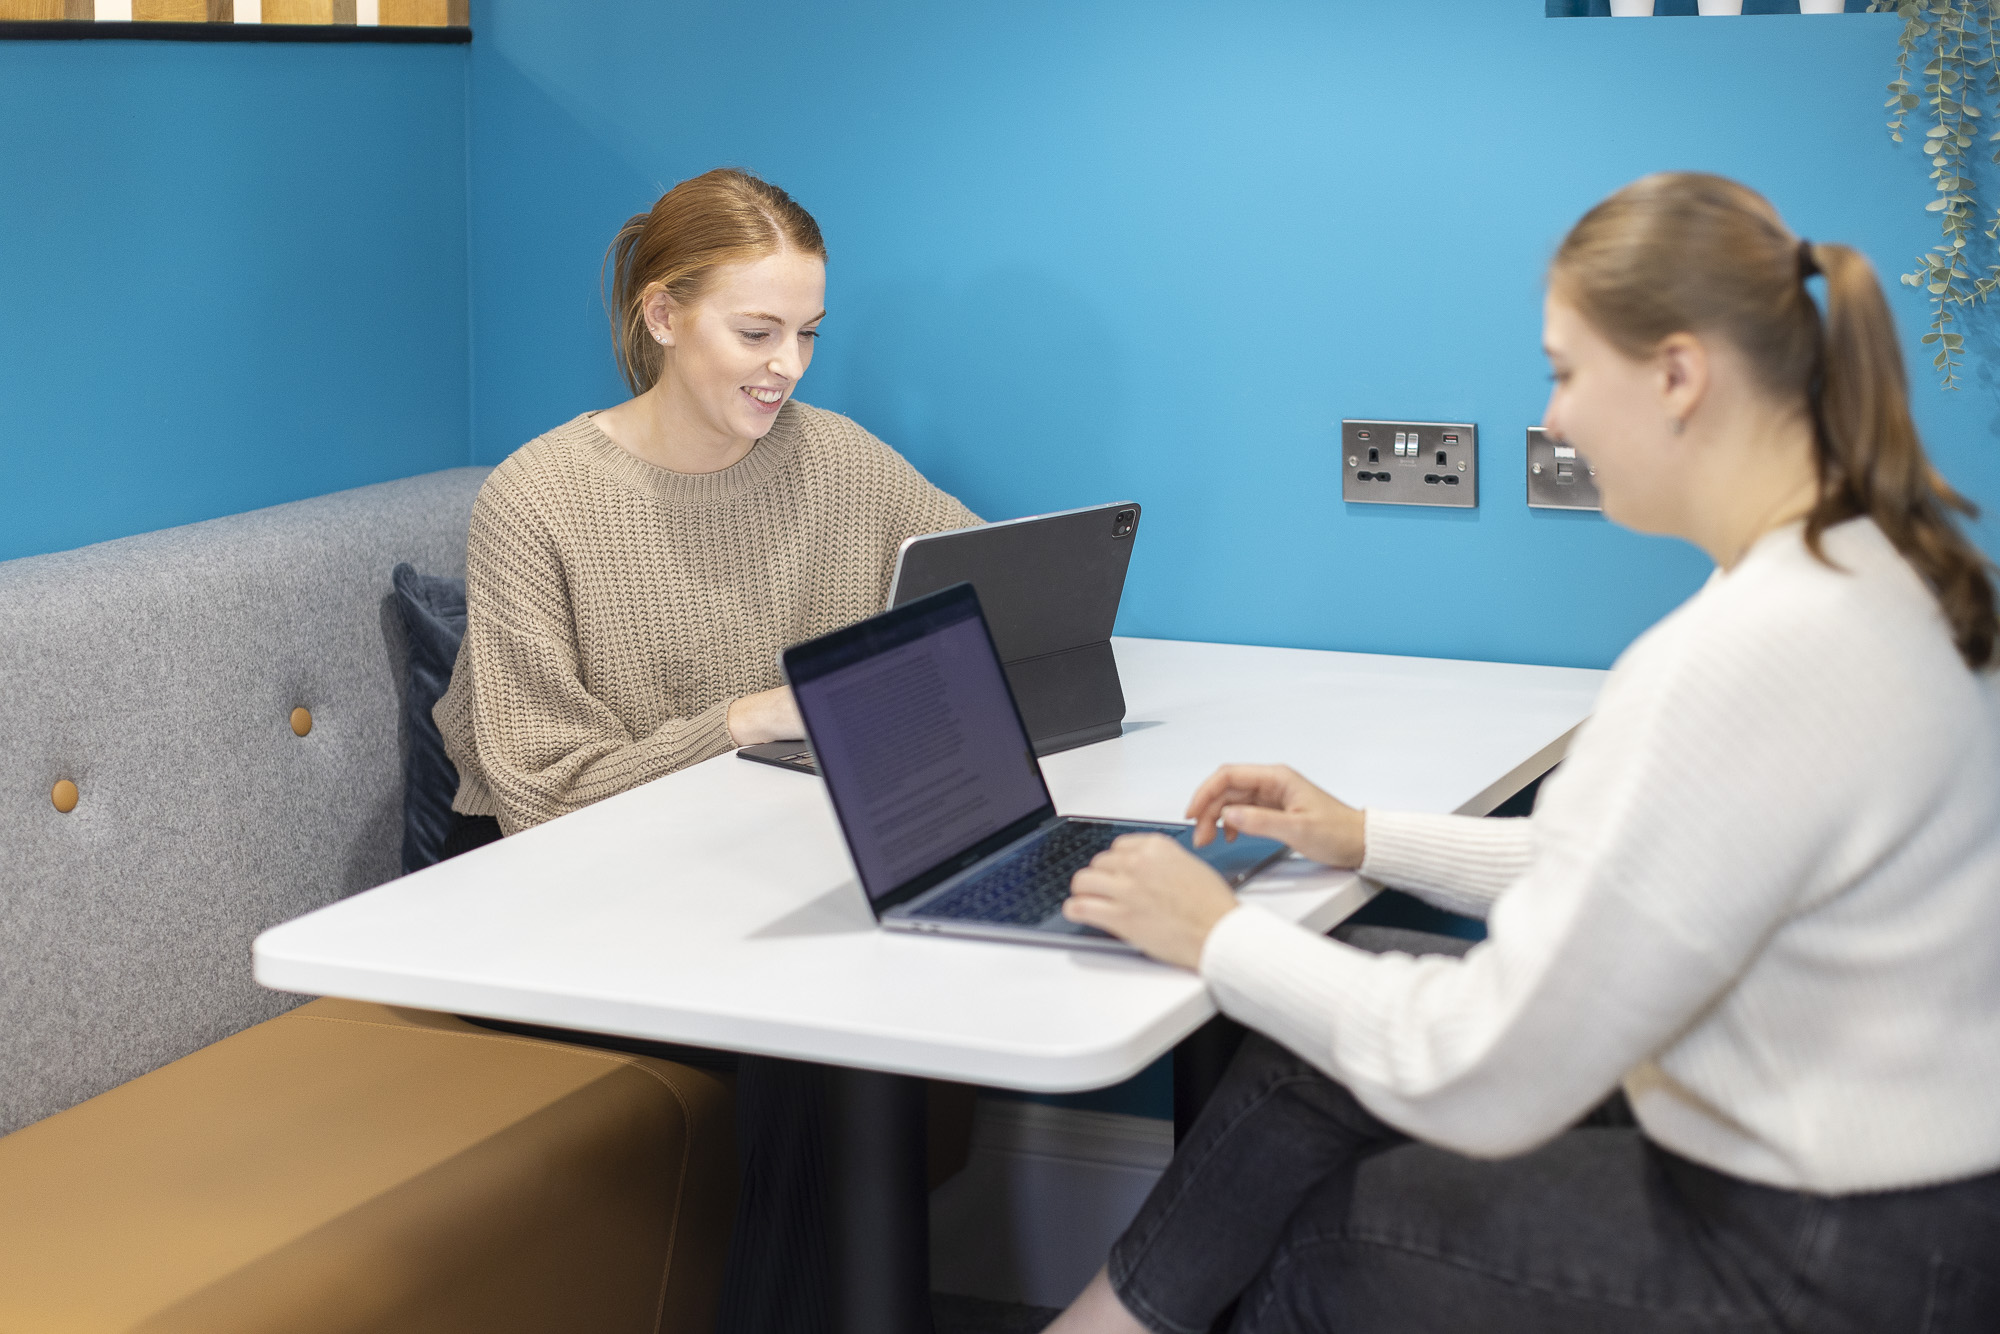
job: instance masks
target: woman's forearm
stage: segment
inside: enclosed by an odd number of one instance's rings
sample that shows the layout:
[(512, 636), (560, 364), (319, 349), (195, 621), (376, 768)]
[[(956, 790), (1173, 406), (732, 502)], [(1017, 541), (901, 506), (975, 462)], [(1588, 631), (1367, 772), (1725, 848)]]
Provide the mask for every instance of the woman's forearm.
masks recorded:
[(486, 782), (502, 810), (502, 825), (508, 834), (577, 810), (618, 793), (725, 752), (735, 745), (727, 725), (728, 702), (720, 702), (692, 716), (663, 720), (648, 736), (635, 739), (608, 728), (525, 737), (518, 728), (508, 737), (497, 726), (481, 729), (480, 758)]
[(1402, 812), (1367, 812), (1366, 854), (1358, 868), (1371, 879), (1409, 891), (1438, 908), (1483, 919), (1501, 892), (1526, 872), (1534, 857), (1535, 836), (1532, 821)]
[(743, 746), (773, 741), (802, 739), (805, 731), (790, 687), (781, 686), (738, 698), (727, 706), (726, 719), (727, 728), (735, 744)]

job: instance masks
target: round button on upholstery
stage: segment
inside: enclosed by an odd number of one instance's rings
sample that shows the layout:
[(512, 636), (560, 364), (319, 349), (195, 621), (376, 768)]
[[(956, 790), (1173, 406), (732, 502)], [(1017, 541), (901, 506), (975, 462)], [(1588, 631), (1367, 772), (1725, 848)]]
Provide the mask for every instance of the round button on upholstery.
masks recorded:
[(296, 736), (305, 737), (312, 729), (313, 721), (310, 711), (303, 707), (298, 707), (291, 712), (289, 721), (291, 728)]
[(74, 810), (79, 800), (79, 791), (74, 782), (66, 779), (55, 783), (52, 789), (51, 796), (52, 803), (58, 812), (66, 814)]

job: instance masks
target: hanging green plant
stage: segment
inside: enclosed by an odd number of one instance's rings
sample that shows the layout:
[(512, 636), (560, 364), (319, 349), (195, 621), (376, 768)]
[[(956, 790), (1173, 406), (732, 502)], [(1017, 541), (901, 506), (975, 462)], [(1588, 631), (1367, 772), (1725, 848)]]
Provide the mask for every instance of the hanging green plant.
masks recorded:
[[(1931, 159), (1936, 195), (1925, 209), (1940, 215), (1942, 241), (1916, 257), (1916, 271), (1900, 276), (1903, 283), (1927, 291), (1932, 304), (1932, 326), (1921, 342), (1935, 346), (1934, 363), (1945, 389), (1957, 389), (1965, 339), (1957, 329), (1964, 308), (1988, 300), (2000, 286), (2000, 265), (1973, 256), (1975, 248), (1992, 254), (1975, 240), (1975, 229), (1990, 242), (2000, 242), (2000, 211), (1988, 217), (1980, 205), (1965, 154), (1982, 135), (1982, 113), (1972, 99), (2000, 99), (2000, 25), (2000, 0), (1871, 0), (1870, 12), (1896, 12), (1904, 21), (1897, 58), (1897, 77), (1888, 85), (1891, 139), (1902, 143), (1909, 114), (1924, 108), (1923, 150)], [(1911, 90), (1911, 61), (1921, 52), (1928, 54), (1922, 67), (1922, 95)], [(2000, 131), (1983, 138), (2000, 139)]]

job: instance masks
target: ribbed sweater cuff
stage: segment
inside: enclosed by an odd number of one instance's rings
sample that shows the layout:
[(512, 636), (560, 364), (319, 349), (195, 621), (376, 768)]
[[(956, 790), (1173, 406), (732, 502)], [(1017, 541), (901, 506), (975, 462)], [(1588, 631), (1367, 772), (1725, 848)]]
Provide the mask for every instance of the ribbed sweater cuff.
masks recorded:
[(679, 735), (675, 740), (675, 769), (696, 763), (737, 747), (728, 726), (727, 717), (734, 700), (722, 700), (686, 720)]
[(1359, 872), (1370, 879), (1411, 891), (1424, 900), (1449, 911), (1483, 918), (1498, 895), (1526, 871), (1533, 858), (1534, 836), (1530, 819), (1502, 819), (1369, 810), (1364, 817), (1366, 854)]
[(1223, 1011), (1247, 1026), (1258, 1030), (1323, 1070), (1330, 1070), (1333, 1047), (1333, 1019), (1339, 1007), (1349, 966), (1349, 948), (1288, 922), (1257, 906), (1242, 904), (1212, 928), (1199, 962), (1199, 971)]

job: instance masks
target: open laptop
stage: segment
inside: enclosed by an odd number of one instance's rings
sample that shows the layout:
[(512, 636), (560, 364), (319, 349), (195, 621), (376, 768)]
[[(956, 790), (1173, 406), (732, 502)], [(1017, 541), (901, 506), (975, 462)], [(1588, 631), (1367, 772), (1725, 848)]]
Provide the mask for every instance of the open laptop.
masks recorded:
[[(1141, 514), (1137, 502), (1118, 502), (911, 537), (901, 544), (887, 602), (891, 609), (962, 581), (974, 585), (1014, 697), (1037, 754), (1047, 755), (1120, 735), (1126, 709), (1116, 661), (1110, 642)], [(810, 748), (802, 742), (772, 742), (741, 748), (741, 758), (816, 773)]]
[[(1132, 948), (1109, 935), (1065, 920), (1060, 912), (1072, 874), (1123, 833), (1161, 832), (1192, 846), (1188, 824), (1058, 816), (972, 586), (961, 583), (785, 651), (781, 657), (862, 886), (881, 925), (892, 929), (1116, 950)], [(1276, 841), (1244, 836), (1195, 851), (1235, 885), (1287, 853)]]

